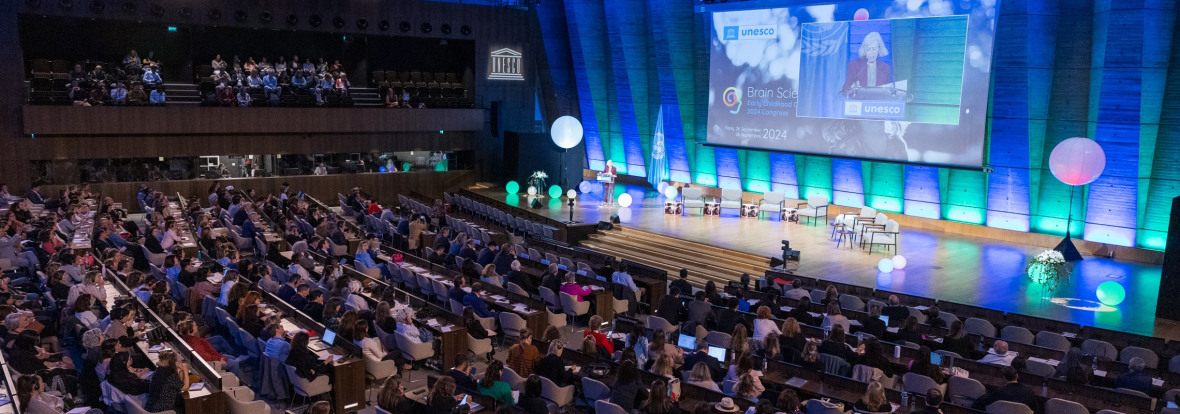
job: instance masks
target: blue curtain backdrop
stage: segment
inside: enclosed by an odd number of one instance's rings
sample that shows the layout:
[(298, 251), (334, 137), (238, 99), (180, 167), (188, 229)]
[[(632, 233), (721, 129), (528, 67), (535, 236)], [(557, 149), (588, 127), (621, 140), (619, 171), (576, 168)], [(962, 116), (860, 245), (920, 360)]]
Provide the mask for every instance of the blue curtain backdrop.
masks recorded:
[(800, 69), (799, 108), (797, 113), (801, 116), (818, 117), (840, 117), (843, 112), (843, 97), (839, 93), (844, 81), (845, 73), (847, 69), (849, 52), (849, 22), (835, 22), (833, 23), (811, 24), (803, 25), (802, 38), (803, 43)]

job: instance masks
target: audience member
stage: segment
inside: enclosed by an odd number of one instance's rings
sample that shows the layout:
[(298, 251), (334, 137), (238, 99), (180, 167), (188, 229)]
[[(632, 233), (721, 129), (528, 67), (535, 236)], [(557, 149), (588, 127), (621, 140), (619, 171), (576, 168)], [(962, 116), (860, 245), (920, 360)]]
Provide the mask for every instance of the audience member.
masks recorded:
[(991, 404), (996, 401), (1007, 401), (1024, 404), (1035, 411), (1038, 410), (1037, 400), (1035, 395), (1029, 387), (1020, 383), (1018, 371), (1010, 366), (1006, 366), (1001, 369), (1001, 374), (1006, 382), (1004, 385), (986, 393), (974, 401), (971, 408), (980, 409), (985, 409)]

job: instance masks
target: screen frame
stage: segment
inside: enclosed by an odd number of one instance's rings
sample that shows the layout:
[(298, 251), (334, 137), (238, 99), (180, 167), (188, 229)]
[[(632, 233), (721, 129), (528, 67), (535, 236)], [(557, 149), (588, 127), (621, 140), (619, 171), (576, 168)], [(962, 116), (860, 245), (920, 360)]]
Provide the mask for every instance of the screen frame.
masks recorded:
[[(769, 153), (815, 156), (837, 159), (856, 160), (972, 171), (992, 172), (993, 168), (990, 162), (991, 125), (994, 102), (996, 55), (996, 35), (992, 35), (992, 58), (988, 63), (988, 80), (989, 84), (984, 122), (983, 140), (979, 165), (950, 164), (908, 161), (870, 157), (851, 157), (824, 153), (721, 144), (709, 142), (707, 109), (706, 105), (706, 130), (704, 140), (698, 144), (705, 147), (755, 151), (762, 151)], [(707, 28), (703, 34), (704, 47), (708, 49), (709, 66), (711, 66), (713, 50), (711, 43), (714, 30), (712, 14), (719, 12), (731, 12), (749, 10), (759, 10), (772, 8), (795, 7), (836, 4), (838, 0), (804, 0), (800, 1), (782, 0), (750, 0), (741, 2), (702, 4), (697, 6), (696, 12), (704, 17)], [(1003, 0), (994, 0), (998, 32), (998, 21), (1001, 16)], [(707, 96), (709, 87), (704, 89), (703, 94)]]

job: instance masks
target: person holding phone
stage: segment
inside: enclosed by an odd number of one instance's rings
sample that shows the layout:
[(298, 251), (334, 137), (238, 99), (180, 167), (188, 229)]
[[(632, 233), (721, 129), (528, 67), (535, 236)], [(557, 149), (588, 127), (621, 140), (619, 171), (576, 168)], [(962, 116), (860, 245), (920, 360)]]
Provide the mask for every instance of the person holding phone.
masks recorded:
[(451, 413), (454, 408), (459, 405), (459, 401), (467, 399), (467, 394), (455, 394), (456, 386), (454, 379), (449, 376), (440, 376), (436, 381), (428, 396), (428, 404), (431, 410), (436, 413)]
[(179, 404), (183, 399), (181, 394), (190, 387), (190, 377), (187, 363), (179, 359), (174, 351), (164, 351), (159, 354), (157, 368), (150, 381), (147, 402), (144, 408), (150, 412), (157, 412), (169, 410), (178, 410)]

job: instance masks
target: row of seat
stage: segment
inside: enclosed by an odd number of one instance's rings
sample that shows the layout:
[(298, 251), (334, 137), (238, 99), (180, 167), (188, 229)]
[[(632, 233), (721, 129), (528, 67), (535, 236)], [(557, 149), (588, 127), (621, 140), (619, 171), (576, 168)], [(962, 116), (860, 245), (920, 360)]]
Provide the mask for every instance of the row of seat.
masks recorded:
[(543, 222), (523, 217), (513, 215), (496, 207), (462, 195), (444, 193), (444, 201), (452, 206), (456, 206), (463, 211), (473, 214), (503, 227), (516, 234), (532, 237), (541, 237), (552, 240), (559, 229), (553, 226)]

